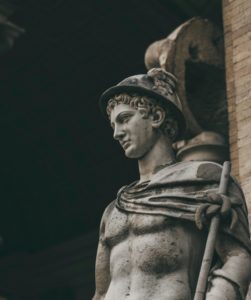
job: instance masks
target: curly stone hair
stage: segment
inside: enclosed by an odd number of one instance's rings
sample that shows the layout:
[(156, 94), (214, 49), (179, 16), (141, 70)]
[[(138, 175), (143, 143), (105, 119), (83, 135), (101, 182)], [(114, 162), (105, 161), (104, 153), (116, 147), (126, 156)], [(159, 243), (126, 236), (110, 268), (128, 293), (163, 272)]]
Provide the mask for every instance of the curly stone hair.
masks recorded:
[(166, 105), (166, 106), (161, 105), (158, 101), (147, 96), (134, 93), (132, 94), (123, 93), (113, 96), (108, 102), (106, 110), (109, 118), (112, 110), (116, 105), (121, 104), (126, 104), (136, 109), (141, 109), (140, 111), (144, 118), (148, 118), (149, 115), (154, 113), (156, 109), (161, 108), (165, 111), (165, 118), (162, 124), (159, 129), (163, 134), (168, 136), (171, 141), (175, 141), (178, 135), (178, 126), (177, 121)]

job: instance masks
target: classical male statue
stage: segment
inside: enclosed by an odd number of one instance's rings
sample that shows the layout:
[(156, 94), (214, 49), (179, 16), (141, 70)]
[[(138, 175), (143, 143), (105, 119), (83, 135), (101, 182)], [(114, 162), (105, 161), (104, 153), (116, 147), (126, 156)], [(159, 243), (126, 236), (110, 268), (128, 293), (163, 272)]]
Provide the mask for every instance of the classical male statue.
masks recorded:
[(245, 201), (241, 189), (233, 178), (230, 179), (227, 196), (217, 194), (222, 167), (214, 162), (200, 161), (176, 162), (172, 144), (183, 134), (185, 127), (185, 121), (179, 99), (176, 93), (176, 80), (173, 75), (161, 69), (150, 69), (148, 73), (127, 78), (114, 87), (107, 90), (101, 97), (101, 109), (106, 112), (114, 132), (113, 136), (121, 145), (127, 157), (137, 159), (140, 179), (120, 189), (115, 200), (105, 210), (101, 223), (96, 263), (96, 290), (93, 300), (186, 300), (193, 299), (204, 250), (210, 218), (217, 213), (221, 214), (221, 224), (216, 244), (214, 260), (208, 283), (208, 288), (205, 299), (210, 300), (245, 299), (251, 276), (251, 250)]

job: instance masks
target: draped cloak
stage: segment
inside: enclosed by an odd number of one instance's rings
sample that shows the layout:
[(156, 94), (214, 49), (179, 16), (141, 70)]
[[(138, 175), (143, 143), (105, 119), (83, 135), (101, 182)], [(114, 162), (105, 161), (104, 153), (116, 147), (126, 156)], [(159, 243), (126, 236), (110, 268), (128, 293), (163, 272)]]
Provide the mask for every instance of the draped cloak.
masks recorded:
[[(115, 201), (115, 204), (118, 209), (128, 213), (133, 213), (155, 215), (159, 215), (181, 219), (195, 222), (196, 217), (196, 213), (199, 207), (204, 204), (213, 204), (207, 196), (208, 193), (214, 192), (218, 193), (219, 184), (222, 170), (222, 166), (216, 163), (210, 162), (200, 162), (190, 161), (188, 162), (183, 162), (164, 167), (155, 173), (150, 181), (140, 183), (134, 182), (127, 186), (121, 188)], [(235, 179), (231, 176), (228, 186), (228, 190), (227, 194), (230, 198), (232, 207), (239, 219), (232, 228), (228, 223), (222, 222), (219, 230), (235, 240), (251, 254), (251, 244), (250, 240), (246, 205), (243, 193)]]

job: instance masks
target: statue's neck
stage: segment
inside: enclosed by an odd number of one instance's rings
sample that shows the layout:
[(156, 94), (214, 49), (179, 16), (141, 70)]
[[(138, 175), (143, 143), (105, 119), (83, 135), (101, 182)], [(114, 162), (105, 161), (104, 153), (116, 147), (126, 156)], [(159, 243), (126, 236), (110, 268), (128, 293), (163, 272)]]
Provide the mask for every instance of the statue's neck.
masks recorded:
[(163, 166), (165, 166), (170, 163), (172, 165), (175, 161), (175, 155), (172, 148), (170, 141), (165, 137), (161, 135), (151, 150), (143, 157), (138, 160), (138, 164), (140, 177), (140, 181), (138, 182), (142, 182), (151, 180), (155, 172)]

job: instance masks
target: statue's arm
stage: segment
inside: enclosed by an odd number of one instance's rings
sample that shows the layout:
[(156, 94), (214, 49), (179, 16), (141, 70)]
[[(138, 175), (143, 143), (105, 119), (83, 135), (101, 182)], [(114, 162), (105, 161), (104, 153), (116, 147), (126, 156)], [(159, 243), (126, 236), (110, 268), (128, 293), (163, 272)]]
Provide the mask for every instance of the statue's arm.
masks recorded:
[[(251, 279), (251, 255), (249, 250), (244, 245), (245, 243), (248, 248), (249, 243), (247, 212), (243, 193), (236, 180), (232, 179), (228, 186), (228, 198), (231, 204), (226, 206), (223, 201), (221, 212), (222, 216), (222, 222), (226, 222), (224, 226), (229, 226), (232, 231), (237, 238), (237, 239), (226, 233), (223, 230), (218, 233), (216, 244), (216, 251), (222, 263), (222, 267), (212, 272), (212, 276), (210, 282), (210, 288), (206, 295), (206, 300), (229, 300), (227, 299), (235, 300), (244, 299)], [(228, 208), (223, 215), (223, 207)], [(235, 212), (237, 219), (233, 217)], [(232, 210), (231, 206), (236, 208)]]
[(92, 300), (101, 300), (105, 298), (110, 282), (110, 251), (105, 239), (105, 232), (106, 222), (110, 212), (113, 207), (113, 203), (111, 203), (106, 209), (104, 213), (101, 221), (100, 230), (99, 240), (96, 259), (95, 276), (96, 289), (95, 294)]
[(251, 257), (250, 253), (237, 242), (229, 239), (226, 235), (221, 234), (217, 242), (216, 249), (219, 256), (223, 263), (222, 268), (217, 270), (213, 272), (213, 277), (211, 281), (211, 287), (206, 296), (206, 300), (225, 300), (229, 299), (234, 300), (244, 299), (247, 292), (248, 287), (251, 280)]

